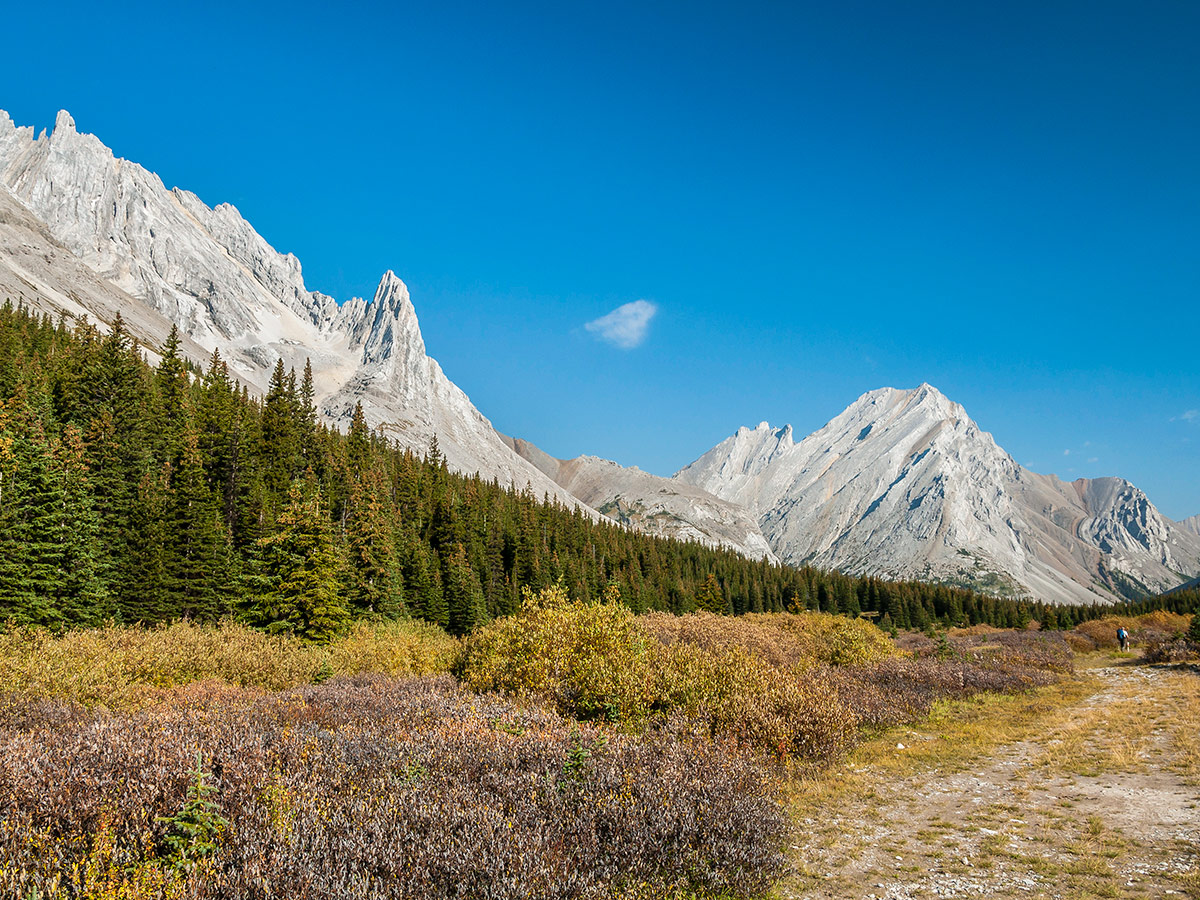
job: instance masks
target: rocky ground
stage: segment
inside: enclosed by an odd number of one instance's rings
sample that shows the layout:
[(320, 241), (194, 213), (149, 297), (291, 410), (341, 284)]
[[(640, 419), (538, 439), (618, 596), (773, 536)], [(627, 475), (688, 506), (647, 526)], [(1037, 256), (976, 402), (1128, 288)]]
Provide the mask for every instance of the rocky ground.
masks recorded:
[(803, 785), (794, 802), (797, 826), (792, 848), (793, 871), (777, 890), (780, 898), (909, 898), (928, 897), (1117, 898), (1200, 897), (1200, 671), (1194, 667), (1154, 667), (1111, 656), (1095, 660), (1073, 680), (1031, 696), (983, 700), (959, 705), (920, 728), (894, 731), (864, 747), (843, 769)]

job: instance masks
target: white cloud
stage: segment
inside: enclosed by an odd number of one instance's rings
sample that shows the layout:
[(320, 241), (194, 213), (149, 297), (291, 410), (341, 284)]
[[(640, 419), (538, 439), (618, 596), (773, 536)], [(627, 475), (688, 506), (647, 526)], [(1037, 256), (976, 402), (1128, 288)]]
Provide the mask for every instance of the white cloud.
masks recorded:
[(1200, 410), (1194, 409), (1190, 409), (1181, 414), (1180, 418), (1186, 421), (1194, 421), (1200, 414)]
[(1064, 457), (1065, 456), (1069, 456), (1071, 452), (1071, 450), (1066, 448), (1063, 452)]
[(631, 349), (640, 345), (646, 338), (650, 322), (658, 310), (656, 305), (645, 300), (637, 300), (621, 305), (606, 315), (585, 324), (585, 328), (603, 340), (623, 349)]
[(1090, 457), (1087, 461), (1094, 464), (1099, 462), (1099, 458), (1097, 457)]

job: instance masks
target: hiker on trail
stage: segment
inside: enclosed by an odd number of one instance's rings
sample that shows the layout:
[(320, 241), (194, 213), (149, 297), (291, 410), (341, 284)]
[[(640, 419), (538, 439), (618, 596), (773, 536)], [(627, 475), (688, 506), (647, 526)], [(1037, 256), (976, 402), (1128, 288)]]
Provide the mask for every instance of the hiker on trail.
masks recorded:
[(1128, 651), (1128, 632), (1123, 626), (1118, 629), (1117, 634), (1121, 651)]

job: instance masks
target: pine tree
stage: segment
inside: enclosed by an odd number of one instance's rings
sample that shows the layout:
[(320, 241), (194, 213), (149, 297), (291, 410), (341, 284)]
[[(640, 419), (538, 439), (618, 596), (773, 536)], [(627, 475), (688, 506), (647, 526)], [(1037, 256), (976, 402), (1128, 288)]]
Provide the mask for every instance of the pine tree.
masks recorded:
[(258, 541), (259, 559), (255, 585), (258, 589), (247, 612), (247, 619), (273, 633), (291, 632), (310, 642), (328, 642), (343, 630), (349, 618), (341, 581), (343, 564), (334, 540), (328, 516), (322, 505), (320, 492), (316, 485), (297, 483), (288, 491), (288, 503), (279, 517), (276, 531)]
[(261, 442), (258, 451), (263, 461), (265, 482), (268, 489), (279, 494), (284, 494), (293, 480), (302, 473), (303, 459), (300, 450), (300, 434), (296, 417), (297, 407), (294, 372), (290, 378), (285, 372), (282, 360), (278, 360), (270, 380), (261, 416)]
[(701, 610), (716, 613), (726, 613), (727, 605), (720, 586), (714, 574), (710, 572), (696, 593), (696, 607)]
[(55, 626), (94, 623), (104, 611), (105, 591), (98, 576), (96, 524), (83, 479), (78, 431), (67, 432), (68, 445), (48, 438), (32, 409), (18, 397), (15, 416), (0, 406), (0, 617), (21, 623)]
[(182, 438), (183, 444), (178, 466), (173, 472), (166, 507), (166, 574), (171, 596), (172, 615), (193, 618), (203, 621), (214, 621), (227, 612), (230, 577), (229, 541), (218, 502), (206, 483), (196, 434), (189, 430)]
[(350, 603), (355, 612), (376, 614), (386, 618), (398, 618), (404, 615), (405, 607), (402, 573), (395, 542), (394, 518), (385, 506), (386, 494), (382, 481), (374, 471), (356, 476), (353, 472), (346, 537), (351, 570)]
[(432, 561), (429, 547), (416, 532), (405, 528), (401, 540), (401, 563), (409, 611), (422, 619), (445, 627), (449, 622), (449, 613), (438, 567)]
[(188, 399), (189, 380), (185, 363), (179, 355), (180, 340), (177, 327), (174, 324), (162, 349), (162, 358), (155, 374), (155, 379), (162, 415), (159, 427), (155, 429), (155, 436), (161, 449), (160, 458), (175, 465), (183, 452), (184, 434), (190, 423), (191, 411)]
[(478, 577), (468, 562), (464, 547), (459, 543), (445, 560), (445, 593), (449, 616), (448, 629), (452, 634), (466, 634), (476, 626), (486, 621), (487, 615), (486, 605)]
[(154, 624), (169, 621), (175, 613), (168, 571), (166, 537), (169, 467), (165, 464), (156, 471), (146, 473), (139, 482), (136, 495), (124, 524), (133, 539), (127, 541), (113, 579), (117, 587), (115, 599), (119, 616), (124, 623)]

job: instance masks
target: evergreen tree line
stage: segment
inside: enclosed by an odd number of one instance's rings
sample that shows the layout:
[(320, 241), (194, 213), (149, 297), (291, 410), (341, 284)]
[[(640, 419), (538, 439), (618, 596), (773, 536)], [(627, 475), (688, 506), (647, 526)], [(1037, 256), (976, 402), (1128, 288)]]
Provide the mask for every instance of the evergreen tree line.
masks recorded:
[(956, 587), (855, 576), (748, 560), (734, 552), (632, 532), (526, 490), (451, 472), (436, 444), (420, 456), (369, 431), (359, 407), (345, 435), (317, 421), (311, 367), (298, 376), (277, 363), (264, 398), (235, 383), (218, 352), (202, 371), (183, 361), (174, 330), (151, 367), (119, 317), (107, 334), (90, 325), (34, 315), (7, 302), (0, 310), (0, 621), (64, 628), (107, 621), (157, 623), (184, 617), (206, 622), (232, 615), (261, 628), (326, 641), (356, 617), (420, 617), (460, 634), (519, 607), (522, 587), (537, 589), (562, 580), (575, 598), (595, 599), (614, 587), (632, 609), (732, 613), (802, 609), (873, 615), (885, 626), (922, 627), (934, 623), (1022, 626), (1032, 618), (1063, 628), (1098, 612), (990, 597)]

